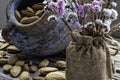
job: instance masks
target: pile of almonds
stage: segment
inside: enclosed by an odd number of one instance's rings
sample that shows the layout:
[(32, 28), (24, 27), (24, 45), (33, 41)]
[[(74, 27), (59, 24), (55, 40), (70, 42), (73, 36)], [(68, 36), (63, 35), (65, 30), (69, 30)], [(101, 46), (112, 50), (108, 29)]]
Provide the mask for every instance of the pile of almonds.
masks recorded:
[[(23, 56), (23, 54), (13, 54), (3, 66), (2, 68), (4, 73), (8, 72), (7, 73), (8, 75), (8, 73), (10, 74), (12, 78), (17, 78), (21, 80), (31, 80), (29, 79), (36, 80), (65, 80), (65, 73), (64, 69), (65, 71), (66, 62), (64, 61), (59, 60), (54, 63), (48, 60), (49, 59), (43, 59), (45, 60), (37, 61), (40, 63), (36, 63), (33, 61), (28, 59), (28, 57), (24, 55), (24, 58), (18, 58)], [(50, 65), (51, 63), (55, 65), (54, 66), (52, 65), (53, 66)]]
[(21, 54), (21, 52), (17, 47), (12, 44), (7, 42), (0, 36), (0, 65), (3, 65), (1, 66), (3, 70), (3, 72), (4, 74), (9, 75), (14, 79), (18, 78), (20, 80), (65, 80), (65, 72), (66, 62), (63, 60), (58, 60), (58, 59), (54, 62), (48, 59), (47, 57), (43, 59), (37, 60), (31, 59), (26, 55)]
[(33, 22), (40, 18), (44, 12), (44, 10), (45, 4), (39, 3), (35, 4), (33, 6), (29, 7), (29, 5), (26, 9), (19, 11), (20, 10), (15, 10), (15, 16), (17, 20), (18, 21), (23, 24), (28, 24)]

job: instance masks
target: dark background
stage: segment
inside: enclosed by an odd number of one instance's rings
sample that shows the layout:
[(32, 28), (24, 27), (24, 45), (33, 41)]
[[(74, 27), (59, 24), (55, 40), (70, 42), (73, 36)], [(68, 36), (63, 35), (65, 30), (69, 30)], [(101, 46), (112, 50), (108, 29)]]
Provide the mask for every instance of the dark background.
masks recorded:
[[(0, 0), (0, 28), (1, 30), (4, 26), (6, 22), (6, 7), (8, 3), (10, 0)], [(112, 24), (114, 25), (118, 23), (119, 23), (120, 19), (120, 1), (118, 0), (117, 1), (118, 5), (117, 8), (119, 15), (118, 20), (117, 20)]]

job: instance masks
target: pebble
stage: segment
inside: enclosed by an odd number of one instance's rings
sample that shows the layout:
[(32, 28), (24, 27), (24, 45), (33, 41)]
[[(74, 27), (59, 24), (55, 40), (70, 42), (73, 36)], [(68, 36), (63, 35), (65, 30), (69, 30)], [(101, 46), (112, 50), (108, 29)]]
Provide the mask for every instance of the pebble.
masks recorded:
[(64, 61), (56, 61), (57, 67), (60, 68), (65, 68), (66, 66), (66, 62)]
[(12, 56), (8, 61), (8, 64), (13, 65), (18, 61), (18, 59), (16, 55)]
[(37, 71), (38, 69), (38, 67), (34, 65), (33, 65), (29, 67), (30, 72), (33, 73)]
[(17, 77), (21, 72), (21, 70), (22, 70), (20, 66), (13, 66), (10, 71), (10, 73), (13, 77)]
[(2, 71), (9, 72), (10, 72), (10, 70), (12, 67), (12, 65), (7, 64), (5, 65), (4, 65), (2, 69), (4, 70)]
[(19, 79), (22, 80), (30, 80), (30, 74), (28, 72), (24, 71), (23, 71), (20, 76)]
[(15, 64), (15, 65), (23, 67), (21, 66), (24, 66), (25, 62), (26, 61), (17, 61)]
[(66, 80), (65, 77), (65, 73), (59, 72), (50, 72), (52, 73), (48, 73), (45, 78), (45, 80)]
[(58, 71), (58, 69), (53, 67), (44, 67), (39, 69), (40, 74), (47, 74), (51, 72)]
[(46, 59), (44, 60), (41, 62), (40, 61), (39, 67), (47, 67), (49, 64), (49, 60)]
[(32, 80), (45, 80), (45, 78), (43, 77), (36, 76), (32, 78), (34, 79)]

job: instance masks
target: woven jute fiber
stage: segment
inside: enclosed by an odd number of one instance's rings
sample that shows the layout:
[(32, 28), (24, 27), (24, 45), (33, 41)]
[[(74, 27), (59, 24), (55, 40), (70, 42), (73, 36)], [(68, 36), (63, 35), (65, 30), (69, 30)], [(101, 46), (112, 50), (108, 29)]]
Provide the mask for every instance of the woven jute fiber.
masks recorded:
[(112, 71), (110, 55), (109, 49), (107, 48), (105, 40), (101, 37), (95, 37), (95, 38), (88, 36), (82, 36), (78, 33), (76, 32), (72, 32), (73, 41), (71, 41), (71, 42), (67, 48), (66, 53), (67, 66), (66, 67), (66, 76), (67, 80), (112, 80)]

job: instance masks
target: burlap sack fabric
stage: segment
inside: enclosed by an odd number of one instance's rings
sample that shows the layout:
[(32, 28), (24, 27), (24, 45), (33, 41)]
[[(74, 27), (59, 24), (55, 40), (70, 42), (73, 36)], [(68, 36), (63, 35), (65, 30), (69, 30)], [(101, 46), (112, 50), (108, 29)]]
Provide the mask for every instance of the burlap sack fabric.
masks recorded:
[(66, 52), (67, 58), (66, 75), (67, 80), (113, 80), (111, 79), (112, 77), (112, 69), (111, 65), (110, 54), (109, 49), (108, 49), (104, 40), (102, 37), (95, 37), (95, 38), (88, 36), (82, 36), (78, 33), (74, 32), (72, 32), (73, 41), (71, 42), (67, 48)]

